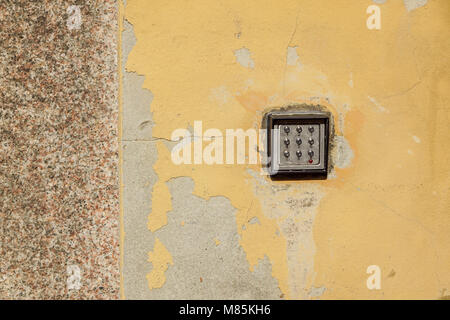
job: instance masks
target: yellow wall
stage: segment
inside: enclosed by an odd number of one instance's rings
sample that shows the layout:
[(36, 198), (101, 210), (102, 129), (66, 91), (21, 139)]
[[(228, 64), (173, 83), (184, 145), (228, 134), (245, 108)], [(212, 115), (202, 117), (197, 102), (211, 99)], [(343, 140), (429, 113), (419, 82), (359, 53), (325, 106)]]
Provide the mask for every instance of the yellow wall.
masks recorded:
[[(128, 0), (124, 16), (133, 26), (137, 40), (125, 68), (145, 76), (143, 87), (155, 94), (151, 107), (154, 122), (153, 137), (170, 139), (174, 129), (192, 127), (195, 120), (203, 120), (203, 129), (259, 128), (263, 110), (291, 103), (321, 103), (334, 114), (336, 135), (345, 137), (349, 149), (342, 152), (355, 155), (346, 166), (337, 167), (329, 179), (323, 181), (273, 182), (259, 175), (259, 165), (174, 165), (170, 160), (170, 152), (162, 141), (158, 143), (158, 159), (154, 167), (158, 180), (153, 188), (149, 227), (152, 232), (165, 227), (167, 212), (171, 209), (170, 194), (165, 182), (177, 176), (191, 176), (195, 183), (195, 194), (206, 199), (218, 195), (226, 197), (237, 210), (236, 227), (251, 270), (266, 255), (272, 264), (272, 272), (285, 298), (307, 298), (312, 287), (326, 287), (321, 298), (439, 298), (450, 293), (450, 236), (449, 165), (450, 161), (449, 104), (450, 1), (431, 0), (424, 6), (408, 11), (403, 1), (389, 0), (381, 5), (381, 30), (370, 30), (366, 27), (367, 7), (376, 3), (368, 0), (270, 0), (240, 1)], [(370, 265), (379, 265), (382, 271), (381, 290), (368, 290), (366, 268)], [(310, 194), (315, 204), (294, 212), (286, 204), (289, 199), (300, 199)], [(301, 229), (307, 221), (312, 221), (312, 238), (297, 236), (297, 232), (285, 228), (288, 219)], [(237, 61), (234, 51), (247, 47), (253, 64), (244, 66)], [(154, 260), (162, 263), (161, 271), (170, 259), (170, 253), (160, 248), (153, 253)], [(277, 185), (292, 185), (288, 191), (275, 192)], [(257, 217), (260, 224), (248, 224), (251, 217)], [(164, 252), (166, 260), (156, 257), (158, 251)]]

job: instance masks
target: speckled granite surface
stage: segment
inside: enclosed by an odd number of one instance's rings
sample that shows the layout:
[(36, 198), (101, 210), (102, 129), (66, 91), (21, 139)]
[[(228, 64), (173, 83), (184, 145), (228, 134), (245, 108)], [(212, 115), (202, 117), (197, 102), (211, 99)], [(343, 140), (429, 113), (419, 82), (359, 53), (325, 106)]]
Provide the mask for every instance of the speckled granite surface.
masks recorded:
[[(119, 204), (117, 120), (118, 116), (117, 33), (117, 1), (62, 1), (0, 0), (0, 299), (113, 299), (119, 297)], [(82, 23), (79, 29), (69, 30), (67, 8), (71, 5), (80, 5)], [(69, 290), (67, 284), (67, 267), (77, 265), (81, 272), (80, 288)]]

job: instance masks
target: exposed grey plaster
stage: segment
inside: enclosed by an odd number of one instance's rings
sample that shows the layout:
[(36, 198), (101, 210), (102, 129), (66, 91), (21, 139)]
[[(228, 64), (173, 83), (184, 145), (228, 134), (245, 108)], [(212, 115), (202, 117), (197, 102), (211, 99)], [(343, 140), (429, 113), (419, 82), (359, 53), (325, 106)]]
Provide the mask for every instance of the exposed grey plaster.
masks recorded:
[(427, 4), (428, 0), (403, 0), (405, 6), (408, 11), (409, 12), (414, 10)]
[(389, 110), (388, 110), (375, 99), (374, 97), (368, 96), (368, 98), (377, 108), (380, 112), (385, 112), (389, 113)]
[(371, 0), (374, 2), (378, 4), (382, 4), (386, 3), (387, 0)]
[(234, 50), (234, 54), (238, 63), (244, 67), (253, 69), (255, 65), (253, 60), (251, 57), (251, 53), (249, 49), (244, 47), (236, 50)]
[(260, 224), (260, 222), (258, 218), (256, 217), (254, 217), (250, 219), (248, 223), (251, 224)]
[(260, 201), (264, 214), (269, 218), (277, 221), (280, 232), (287, 241), (287, 254), (289, 287), (291, 297), (295, 299), (310, 299), (311, 283), (315, 277), (314, 266), (315, 245), (313, 235), (313, 225), (318, 206), (324, 194), (323, 188), (313, 183), (293, 184), (282, 184), (276, 185), (264, 183), (265, 179), (256, 172), (251, 170), (246, 171), (251, 175), (255, 194)]
[[(170, 188), (173, 210), (168, 213), (168, 224), (153, 234), (147, 228), (148, 215), (151, 211), (151, 188), (158, 178), (153, 169), (157, 156), (155, 140), (163, 140), (168, 148), (172, 149), (176, 142), (152, 137), (152, 121), (150, 106), (153, 96), (148, 90), (142, 88), (144, 77), (123, 70), (123, 185), (124, 230), (125, 228), (123, 279), (125, 299), (278, 299), (281, 295), (277, 282), (271, 275), (271, 265), (268, 258), (262, 259), (251, 273), (244, 251), (239, 243), (239, 236), (236, 229), (235, 210), (226, 198), (216, 197), (206, 201), (192, 195), (194, 181), (189, 178), (174, 178), (167, 183)], [(174, 264), (169, 266), (165, 274), (167, 280), (162, 288), (150, 290), (145, 276), (152, 270), (152, 265), (148, 260), (148, 252), (153, 249), (155, 237), (158, 237), (173, 257)], [(132, 25), (125, 21), (123, 36), (123, 66), (136, 41)], [(251, 59), (246, 61), (244, 52), (241, 62), (251, 67), (255, 66)], [(252, 222), (259, 223), (256, 218)]]
[(413, 134), (412, 138), (414, 141), (415, 142), (419, 144), (420, 142), (421, 144), (421, 139), (418, 137), (414, 135)]
[(125, 234), (124, 241), (124, 254), (123, 277), (124, 294), (127, 299), (147, 299), (149, 290), (145, 276), (149, 272), (151, 265), (148, 261), (148, 252), (151, 251), (154, 245), (154, 237), (147, 227), (147, 221), (149, 213), (151, 210), (151, 193), (152, 185), (157, 179), (152, 167), (157, 157), (156, 150), (154, 142), (140, 141), (125, 141), (123, 144), (123, 182), (124, 186), (123, 193), (124, 227)]
[(297, 51), (297, 46), (289, 46), (287, 49), (287, 59), (286, 61), (287, 65), (293, 66), (297, 65), (298, 62), (299, 64), (299, 57)]
[(168, 213), (168, 224), (155, 233), (171, 254), (174, 262), (165, 273), (166, 281), (163, 287), (159, 289), (148, 290), (147, 297), (153, 299), (280, 299), (281, 294), (277, 282), (271, 275), (271, 265), (267, 257), (258, 263), (253, 272), (250, 271), (245, 253), (239, 243), (239, 236), (236, 229), (236, 209), (232, 207), (230, 201), (223, 197), (213, 197), (206, 201), (193, 195), (194, 181), (187, 177), (179, 177), (170, 180), (167, 184), (171, 193), (173, 210)]
[(154, 247), (154, 237), (147, 227), (148, 214), (151, 210), (151, 194), (152, 186), (157, 179), (152, 167), (157, 158), (156, 148), (154, 143), (157, 139), (152, 138), (151, 128), (153, 123), (151, 119), (150, 106), (153, 96), (148, 90), (141, 88), (145, 77), (125, 71), (126, 60), (136, 41), (132, 25), (124, 20), (124, 30), (122, 34), (122, 48), (123, 114), (122, 152), (123, 158), (122, 172), (123, 186), (123, 201), (124, 245), (123, 286), (125, 299), (148, 299), (148, 285), (145, 277), (151, 267), (148, 261), (148, 253)]
[[(127, 72), (123, 68), (123, 130), (122, 139), (127, 141), (132, 140), (144, 140), (153, 138), (151, 129), (153, 124), (151, 118), (150, 105), (153, 99), (153, 95), (149, 90), (141, 88), (146, 77), (138, 75), (135, 73)], [(123, 58), (123, 67), (125, 66), (128, 56), (136, 42), (132, 25), (125, 20), (124, 26), (122, 46)]]
[(353, 73), (351, 72), (350, 74), (350, 78), (348, 82), (348, 85), (352, 88), (354, 88), (354, 86)]

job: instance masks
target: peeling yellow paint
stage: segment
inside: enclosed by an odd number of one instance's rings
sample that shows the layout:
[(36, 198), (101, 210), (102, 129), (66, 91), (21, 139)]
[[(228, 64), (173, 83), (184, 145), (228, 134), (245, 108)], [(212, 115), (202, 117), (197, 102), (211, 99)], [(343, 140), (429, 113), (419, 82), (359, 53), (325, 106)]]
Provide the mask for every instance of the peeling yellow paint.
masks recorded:
[(152, 263), (153, 267), (150, 273), (149, 272), (146, 276), (148, 283), (150, 289), (161, 288), (164, 284), (166, 280), (165, 273), (168, 268), (169, 264), (173, 266), (173, 260), (171, 255), (166, 248), (158, 238), (156, 238), (154, 247), (153, 251), (149, 252), (149, 257), (148, 261)]
[[(169, 140), (174, 129), (192, 127), (194, 120), (203, 120), (203, 129), (258, 128), (265, 108), (292, 103), (319, 103), (326, 106), (334, 116), (336, 134), (343, 135), (353, 151), (353, 161), (344, 168), (335, 168), (335, 178), (323, 181), (292, 182), (293, 190), (309, 189), (317, 191), (321, 199), (314, 211), (313, 238), (316, 250), (306, 254), (312, 247), (299, 248), (298, 262), (309, 266), (305, 276), (295, 271), (288, 253), (290, 237), (297, 241), (296, 234), (281, 232), (283, 219), (275, 216), (265, 200), (268, 196), (273, 209), (284, 203), (284, 195), (273, 188), (284, 184), (263, 178), (268, 187), (262, 194), (255, 191), (255, 176), (248, 172), (259, 172), (258, 165), (173, 165), (169, 150), (162, 141), (157, 141), (158, 159), (154, 167), (159, 178), (152, 191), (152, 211), (149, 216), (149, 230), (155, 231), (167, 224), (167, 212), (171, 210), (171, 198), (166, 182), (174, 177), (189, 176), (195, 180), (194, 194), (206, 199), (220, 195), (228, 198), (236, 209), (237, 230), (251, 270), (266, 256), (270, 259), (273, 273), (285, 298), (302, 298), (311, 286), (327, 288), (321, 298), (437, 298), (442, 289), (450, 286), (450, 232), (450, 212), (448, 164), (450, 160), (449, 112), (450, 64), (448, 55), (450, 36), (449, 20), (450, 2), (443, 0), (432, 1), (427, 6), (408, 12), (401, 1), (389, 1), (381, 6), (382, 30), (367, 30), (366, 25), (366, 9), (373, 1), (336, 0), (230, 1), (163, 1), (127, 0), (126, 17), (134, 26), (137, 43), (129, 57), (126, 69), (146, 76), (143, 86), (155, 93), (151, 108), (154, 123), (153, 136)], [(367, 290), (365, 269), (372, 264), (379, 265), (383, 273), (382, 290)], [(234, 50), (247, 47), (255, 64), (246, 69), (236, 62)], [(150, 289), (162, 284), (163, 272), (149, 278)], [(165, 260), (158, 257), (155, 243), (154, 258), (167, 268), (169, 253), (164, 251)], [(295, 48), (298, 57), (287, 64), (288, 47)], [(227, 94), (218, 98), (218, 88)], [(420, 145), (410, 136), (420, 136)], [(396, 277), (386, 277), (393, 268)], [(260, 223), (248, 223), (255, 216)], [(292, 209), (286, 208), (286, 215), (292, 214)]]

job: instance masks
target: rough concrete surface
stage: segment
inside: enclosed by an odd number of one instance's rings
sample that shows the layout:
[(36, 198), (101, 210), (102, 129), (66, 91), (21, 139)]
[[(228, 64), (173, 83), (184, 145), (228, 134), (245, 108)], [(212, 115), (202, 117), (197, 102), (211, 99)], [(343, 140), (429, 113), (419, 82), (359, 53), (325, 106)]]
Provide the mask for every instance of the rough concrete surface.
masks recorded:
[[(279, 298), (281, 294), (276, 282), (271, 276), (271, 266), (267, 259), (262, 260), (252, 273), (246, 264), (245, 254), (239, 244), (239, 239), (235, 226), (234, 209), (226, 198), (216, 197), (206, 201), (192, 195), (193, 183), (190, 178), (176, 178), (168, 183), (174, 203), (166, 226), (153, 234), (147, 227), (147, 218), (151, 208), (151, 193), (153, 184), (158, 179), (152, 167), (157, 157), (155, 141), (151, 134), (152, 123), (150, 109), (152, 94), (147, 90), (142, 88), (143, 77), (123, 69), (123, 144), (124, 224), (125, 228), (124, 247), (124, 294), (127, 299), (263, 299)], [(145, 276), (155, 267), (148, 261), (148, 252), (153, 250), (156, 238), (160, 239), (171, 253), (174, 263), (169, 266), (165, 275), (167, 280), (163, 287), (150, 290)], [(122, 42), (124, 64), (135, 42), (132, 25), (125, 21)]]
[[(449, 140), (449, 0), (404, 0), (330, 1), (326, 0), (240, 1), (130, 0), (0, 1), (0, 299), (252, 299), (448, 299), (450, 225), (448, 189)], [(211, 152), (214, 140), (229, 129), (258, 129), (266, 110), (292, 104), (321, 105), (333, 116), (330, 157), (332, 168), (327, 180), (274, 180), (264, 175), (260, 165), (196, 162), (180, 165), (171, 160), (173, 131), (186, 128), (203, 146), (195, 153)], [(367, 286), (368, 266), (377, 266), (381, 274), (381, 288), (373, 290)], [(367, 24), (369, 6), (379, 9), (380, 28), (370, 29)], [(201, 138), (204, 131), (215, 138)], [(195, 129), (200, 120), (203, 130)]]
[[(142, 288), (147, 279), (147, 297), (183, 297), (202, 297), (204, 293), (229, 295), (228, 287), (236, 280), (246, 284), (248, 279), (266, 279), (260, 292), (249, 286), (236, 294), (260, 297), (277, 289), (286, 299), (359, 299), (436, 298), (449, 283), (448, 182), (448, 141), (448, 22), (449, 2), (445, 0), (365, 1), (292, 0), (274, 1), (238, 1), (128, 0), (123, 14), (132, 26), (137, 40), (126, 61), (127, 70), (145, 77), (135, 85), (153, 92), (153, 101), (145, 103), (151, 116), (152, 143), (158, 156), (149, 158), (152, 168), (143, 206), (138, 215), (148, 214), (135, 229), (147, 234), (136, 235), (126, 230), (125, 241), (141, 242), (140, 264), (149, 266), (146, 274), (123, 276)], [(195, 127), (196, 121), (202, 121), (203, 129), (224, 132), (228, 129), (258, 129), (265, 110), (293, 104), (319, 104), (331, 113), (335, 122), (330, 163), (335, 165), (327, 180), (275, 181), (259, 175), (260, 165), (246, 164), (225, 165), (204, 163), (178, 164), (171, 161), (171, 139), (175, 130)], [(381, 269), (381, 290), (367, 288), (367, 268), (375, 264)], [(229, 256), (219, 251), (224, 242), (217, 236), (226, 239)], [(218, 140), (204, 139), (203, 152)], [(135, 128), (148, 119), (148, 113), (134, 123)], [(217, 262), (215, 255), (224, 257), (224, 270)], [(215, 269), (220, 270), (228, 279), (216, 278)], [(242, 279), (234, 275), (240, 270), (247, 270)], [(212, 215), (223, 228), (210, 223)], [(212, 279), (217, 282), (215, 292), (209, 285)], [(194, 130), (196, 142), (201, 139), (199, 130)], [(396, 277), (385, 277), (394, 269)], [(132, 286), (124, 290), (132, 297)], [(262, 266), (261, 278), (256, 272)], [(234, 220), (234, 229), (227, 224)]]
[(173, 209), (168, 215), (168, 224), (154, 234), (165, 244), (171, 254), (174, 262), (166, 273), (167, 280), (163, 288), (151, 290), (148, 295), (153, 298), (180, 299), (275, 299), (282, 297), (276, 280), (271, 277), (271, 265), (267, 258), (262, 259), (252, 272), (248, 267), (243, 249), (239, 246), (239, 236), (236, 230), (235, 211), (228, 200), (222, 197), (214, 197), (206, 201), (192, 194), (194, 183), (191, 178), (181, 177), (168, 181), (169, 189), (173, 198)]

